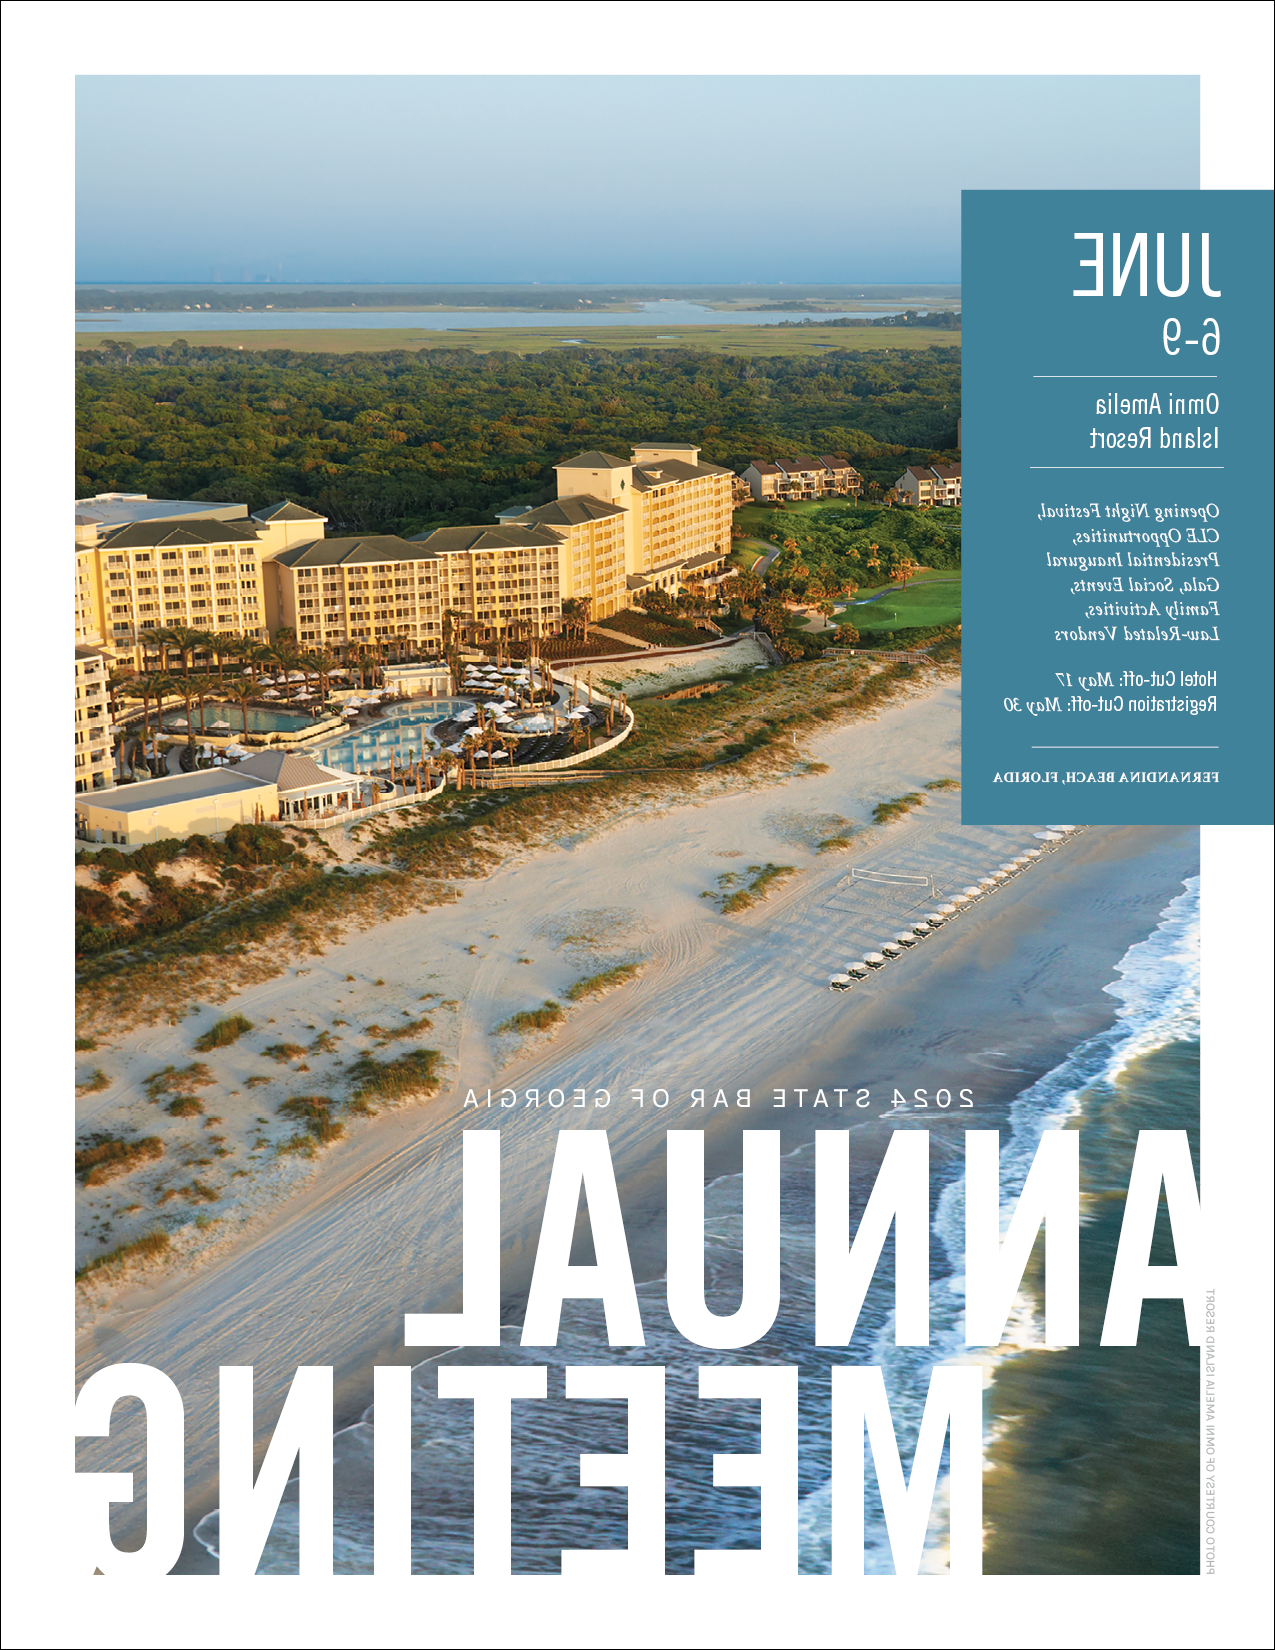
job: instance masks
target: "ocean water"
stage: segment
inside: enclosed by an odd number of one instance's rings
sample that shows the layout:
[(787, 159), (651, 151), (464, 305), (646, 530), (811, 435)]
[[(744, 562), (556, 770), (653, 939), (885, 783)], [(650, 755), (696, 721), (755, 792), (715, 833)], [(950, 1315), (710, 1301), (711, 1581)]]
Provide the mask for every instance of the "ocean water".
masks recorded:
[[(274, 331), (415, 329), (420, 331), (475, 330), (531, 327), (558, 331), (568, 342), (575, 331), (596, 327), (648, 326), (652, 324), (762, 326), (802, 321), (804, 312), (770, 311), (719, 311), (689, 300), (642, 301), (633, 311), (526, 311), (358, 310), (337, 311), (269, 310), (259, 307), (246, 311), (77, 311), (74, 319), (77, 333), (159, 332), (202, 333), (223, 331), (268, 330)], [(877, 310), (833, 311), (810, 315), (815, 322), (851, 317), (867, 320), (898, 312), (903, 305)]]
[[(646, 1347), (608, 1349), (600, 1309), (592, 1303), (566, 1303), (557, 1347), (523, 1349), (512, 1326), (499, 1349), (458, 1349), (418, 1365), (413, 1372), (413, 1567), (415, 1573), (468, 1573), (472, 1566), (472, 1408), (437, 1396), (436, 1371), (441, 1362), (547, 1365), (549, 1397), (513, 1405), (513, 1572), (557, 1573), (562, 1549), (626, 1545), (626, 1491), (580, 1487), (578, 1456), (626, 1449), (625, 1405), (564, 1400), (562, 1369), (571, 1363), (664, 1364), (667, 1390), (667, 1571), (691, 1574), (694, 1548), (754, 1547), (760, 1534), (757, 1491), (712, 1486), (712, 1454), (757, 1449), (756, 1403), (697, 1398), (697, 1369), (710, 1363), (800, 1365), (800, 1567), (805, 1574), (829, 1571), (829, 1368), (835, 1363), (881, 1364), (907, 1473), (932, 1370), (941, 1361), (978, 1361), (986, 1369), (986, 1440), (992, 1464), (985, 1481), (986, 1573), (1188, 1573), (1197, 1568), (1192, 1458), (1197, 1438), (1198, 1353), (1186, 1347), (1180, 1304), (1147, 1302), (1137, 1348), (1097, 1347), (1128, 1170), (1138, 1128), (1197, 1126), (1199, 879), (1191, 879), (1147, 939), (1133, 945), (1116, 966), (1117, 1019), (1013, 1100), (1001, 1140), (1002, 1224), (1006, 1226), (1044, 1130), (1082, 1127), (1082, 1346), (1048, 1351), (1039, 1346), (1037, 1278), (1030, 1268), (1003, 1346), (970, 1354), (963, 1345), (963, 1180), (959, 1157), (934, 1176), (930, 1347), (897, 1349), (892, 1342), (893, 1246), (887, 1243), (851, 1348), (814, 1348), (814, 1151), (799, 1148), (781, 1164), (782, 1308), (764, 1340), (745, 1349), (717, 1353), (687, 1344), (668, 1319), (661, 1279), (639, 1287)], [(373, 1408), (335, 1437), (335, 1568), (345, 1574), (371, 1573)], [(714, 1180), (706, 1190), (706, 1301), (717, 1313), (735, 1310), (743, 1284), (739, 1176)], [(296, 1573), (297, 1513), (293, 1483), (280, 1509), (258, 1573)], [(865, 1568), (881, 1575), (894, 1570), (869, 1460)], [(933, 1574), (946, 1570), (945, 1501), (940, 1486), (922, 1568)], [(215, 1554), (219, 1529), (214, 1511), (195, 1532)], [(856, 1221), (870, 1188), (870, 1172), (850, 1203)]]

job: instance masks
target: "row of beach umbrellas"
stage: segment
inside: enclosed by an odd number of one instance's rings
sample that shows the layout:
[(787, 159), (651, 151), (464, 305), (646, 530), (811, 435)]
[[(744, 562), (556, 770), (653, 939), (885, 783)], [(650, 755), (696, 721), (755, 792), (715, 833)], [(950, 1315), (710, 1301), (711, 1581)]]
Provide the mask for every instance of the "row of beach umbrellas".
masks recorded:
[[(829, 977), (829, 989), (845, 990), (872, 971), (879, 969), (959, 914), (968, 905), (984, 897), (995, 888), (1016, 876), (1054, 849), (1030, 848), (968, 885), (935, 910), (918, 919), (873, 950), (865, 952), (860, 961), (849, 964), (846, 969)], [(1073, 825), (1055, 825), (1034, 833), (1034, 837), (1052, 844), (1060, 843), (1081, 827)]]

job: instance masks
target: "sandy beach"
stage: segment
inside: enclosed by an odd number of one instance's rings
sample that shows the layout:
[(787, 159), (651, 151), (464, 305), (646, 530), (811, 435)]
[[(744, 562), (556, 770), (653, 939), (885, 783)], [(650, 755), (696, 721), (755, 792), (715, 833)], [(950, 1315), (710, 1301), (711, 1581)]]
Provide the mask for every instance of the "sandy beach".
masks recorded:
[[(423, 1352), (402, 1347), (402, 1313), (453, 1307), (458, 1297), (460, 1130), (500, 1124), (504, 1159), (504, 1290), (512, 1313), (525, 1286), (556, 1132), (564, 1126), (608, 1129), (636, 1266), (644, 1278), (663, 1272), (663, 1134), (668, 1127), (709, 1127), (711, 1175), (737, 1169), (740, 1126), (782, 1128), (786, 1150), (820, 1127), (853, 1127), (865, 1162), (879, 1151), (894, 1088), (972, 1089), (975, 1108), (943, 1115), (995, 1128), (1008, 1100), (1113, 1015), (1112, 966), (1196, 869), (1196, 834), (1188, 829), (1092, 828), (845, 997), (827, 990), (827, 975), (936, 903), (927, 889), (847, 882), (852, 867), (931, 876), (940, 899), (1032, 844), (1044, 821), (1001, 827), (961, 826), (958, 791), (930, 792), (923, 808), (882, 829), (868, 825), (875, 803), (959, 773), (959, 685), (938, 681), (867, 718), (810, 736), (802, 752), (827, 769), (687, 802), (550, 845), (472, 885), (456, 903), (400, 918), (349, 938), (191, 1021), (129, 1032), (101, 1061), (117, 1074), (110, 1088), (81, 1102), (101, 1126), (155, 1127), (145, 1075), (190, 1058), (191, 1038), (222, 1013), (243, 1012), (254, 1032), (206, 1059), (215, 1077), (205, 1104), (226, 1155), (202, 1166), (216, 1222), (178, 1231), (180, 1264), (83, 1293), (79, 1376), (107, 1363), (137, 1360), (166, 1370), (187, 1402), (188, 1528), (216, 1502), (215, 1374), (220, 1363), (255, 1366), (259, 1435), (264, 1441), (298, 1363), (334, 1365), (339, 1423), (369, 1403), (374, 1362), (419, 1362)], [(252, 1148), (279, 1093), (336, 1092), (335, 1061), (379, 1043), (364, 1028), (426, 1011), (435, 1024), (422, 1038), (449, 1061), (438, 1098), (381, 1114), (311, 1160)], [(564, 994), (573, 981), (630, 960), (642, 969), (622, 988), (572, 1007), (555, 1033), (524, 1039), (494, 1030), (511, 1014)], [(767, 863), (793, 868), (750, 910), (721, 912), (721, 880)], [(522, 1103), (528, 1090), (610, 1091), (609, 1106), (554, 1109)], [(752, 1107), (707, 1113), (689, 1104), (692, 1087), (752, 1090)], [(871, 1088), (869, 1111), (812, 1110), (819, 1087)], [(312, 1045), (327, 1031), (337, 1053), (309, 1053), (286, 1067), (263, 1058), (262, 1044)], [(465, 1095), (508, 1087), (521, 1097), (513, 1109), (464, 1109)], [(672, 1097), (663, 1111), (631, 1097), (660, 1086)], [(189, 1154), (213, 1131), (188, 1120)], [(111, 1185), (112, 1210), (132, 1200), (125, 1182)], [(103, 1464), (99, 1445), (83, 1445), (80, 1465)], [(818, 851), (833, 835), (850, 835), (848, 850)], [(199, 1548), (182, 1567), (203, 1568)]]

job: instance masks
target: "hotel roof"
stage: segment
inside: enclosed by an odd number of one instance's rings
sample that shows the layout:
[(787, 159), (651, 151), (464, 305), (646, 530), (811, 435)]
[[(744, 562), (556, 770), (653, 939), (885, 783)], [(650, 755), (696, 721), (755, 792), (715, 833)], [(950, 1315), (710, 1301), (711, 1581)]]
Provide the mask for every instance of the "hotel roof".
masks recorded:
[(109, 790), (90, 794), (85, 799), (90, 806), (112, 812), (126, 814), (139, 813), (191, 801), (263, 788), (271, 785), (268, 779), (227, 768), (215, 768), (122, 785)]
[(259, 535), (257, 528), (244, 521), (183, 521), (172, 523), (165, 521), (145, 521), (118, 527), (105, 533), (101, 542), (102, 547), (112, 550), (126, 548), (177, 548), (230, 543), (257, 543)]
[(154, 500), (142, 495), (120, 495), (116, 494), (77, 499), (75, 503), (77, 517), (99, 523), (104, 529), (143, 521), (204, 520), (240, 520), (248, 516), (246, 504), (185, 500)]
[(592, 450), (559, 462), (553, 468), (558, 469), (578, 469), (593, 470), (626, 468), (633, 461), (597, 450)]
[(275, 784), (282, 796), (292, 792), (331, 788), (338, 783), (356, 783), (355, 776), (325, 767), (303, 754), (267, 750), (237, 763), (233, 772), (254, 777), (263, 782)]
[(855, 468), (848, 460), (831, 455), (820, 455), (820, 462), (830, 469), (837, 471), (847, 471), (858, 474)]
[(766, 460), (752, 459), (750, 467), (760, 475), (777, 475), (783, 473), (776, 464)]
[(396, 535), (369, 535), (339, 538), (319, 539), (291, 547), (274, 559), (280, 564), (291, 567), (323, 567), (347, 564), (375, 563), (399, 560), (420, 560), (422, 553), (419, 543), (407, 541)]
[(263, 523), (278, 521), (303, 521), (326, 522), (327, 517), (307, 509), (289, 500), (285, 500), (259, 511), (252, 513), (252, 519)]
[[(561, 545), (560, 535), (540, 526), (502, 525), (493, 526), (467, 526), (438, 528), (412, 543), (423, 543), (426, 553), (438, 555)], [(523, 520), (538, 520), (540, 512), (530, 512)]]
[(529, 511), (520, 519), (538, 524), (544, 527), (567, 527), (624, 515), (623, 507), (605, 502), (590, 495), (570, 495)]
[(682, 481), (716, 475), (728, 475), (733, 473), (722, 467), (710, 464), (692, 464), (676, 459), (647, 460), (633, 466), (633, 486), (636, 490), (645, 491), (672, 481)]

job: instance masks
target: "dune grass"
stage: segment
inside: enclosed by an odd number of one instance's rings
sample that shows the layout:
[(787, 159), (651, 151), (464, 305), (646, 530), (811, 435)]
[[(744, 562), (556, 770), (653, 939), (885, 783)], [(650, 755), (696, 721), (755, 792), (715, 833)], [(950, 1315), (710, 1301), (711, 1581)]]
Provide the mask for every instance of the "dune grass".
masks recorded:
[(565, 1013), (561, 1005), (550, 998), (538, 1008), (516, 1012), (494, 1028), (497, 1034), (509, 1032), (525, 1033), (550, 1029), (564, 1019)]
[(107, 1253), (90, 1259), (75, 1272), (76, 1281), (105, 1268), (117, 1269), (130, 1260), (138, 1260), (156, 1257), (169, 1249), (171, 1240), (167, 1232), (156, 1229), (136, 1239), (119, 1245)]
[(143, 1164), (161, 1158), (164, 1148), (159, 1138), (152, 1136), (128, 1141), (118, 1135), (95, 1139), (89, 1144), (75, 1151), (75, 1170), (77, 1176), (86, 1187), (100, 1185)]
[(239, 1012), (218, 1021), (194, 1043), (193, 1047), (198, 1052), (207, 1052), (231, 1045), (247, 1032), (253, 1029), (252, 1023)]
[(332, 1115), (333, 1102), (330, 1097), (319, 1095), (293, 1096), (282, 1102), (278, 1108), (279, 1114), (301, 1124), (301, 1131), (291, 1137), (277, 1148), (280, 1153), (297, 1152), (311, 1156), (316, 1145), (328, 1145), (344, 1136), (346, 1126)]
[(593, 995), (597, 995), (625, 983), (639, 974), (644, 964), (639, 961), (615, 966), (577, 981), (563, 993), (569, 1001), (576, 1002)]
[(874, 807), (872, 817), (874, 823), (880, 826), (884, 826), (922, 806), (925, 799), (921, 793), (913, 792), (879, 803)]
[(396, 1102), (417, 1094), (436, 1092), (440, 1085), (441, 1053), (433, 1049), (420, 1049), (407, 1052), (393, 1060), (381, 1062), (369, 1054), (362, 1055), (351, 1067), (348, 1074), (352, 1085), (350, 1110), (367, 1111), (371, 1100), (379, 1098), (391, 1102)]

